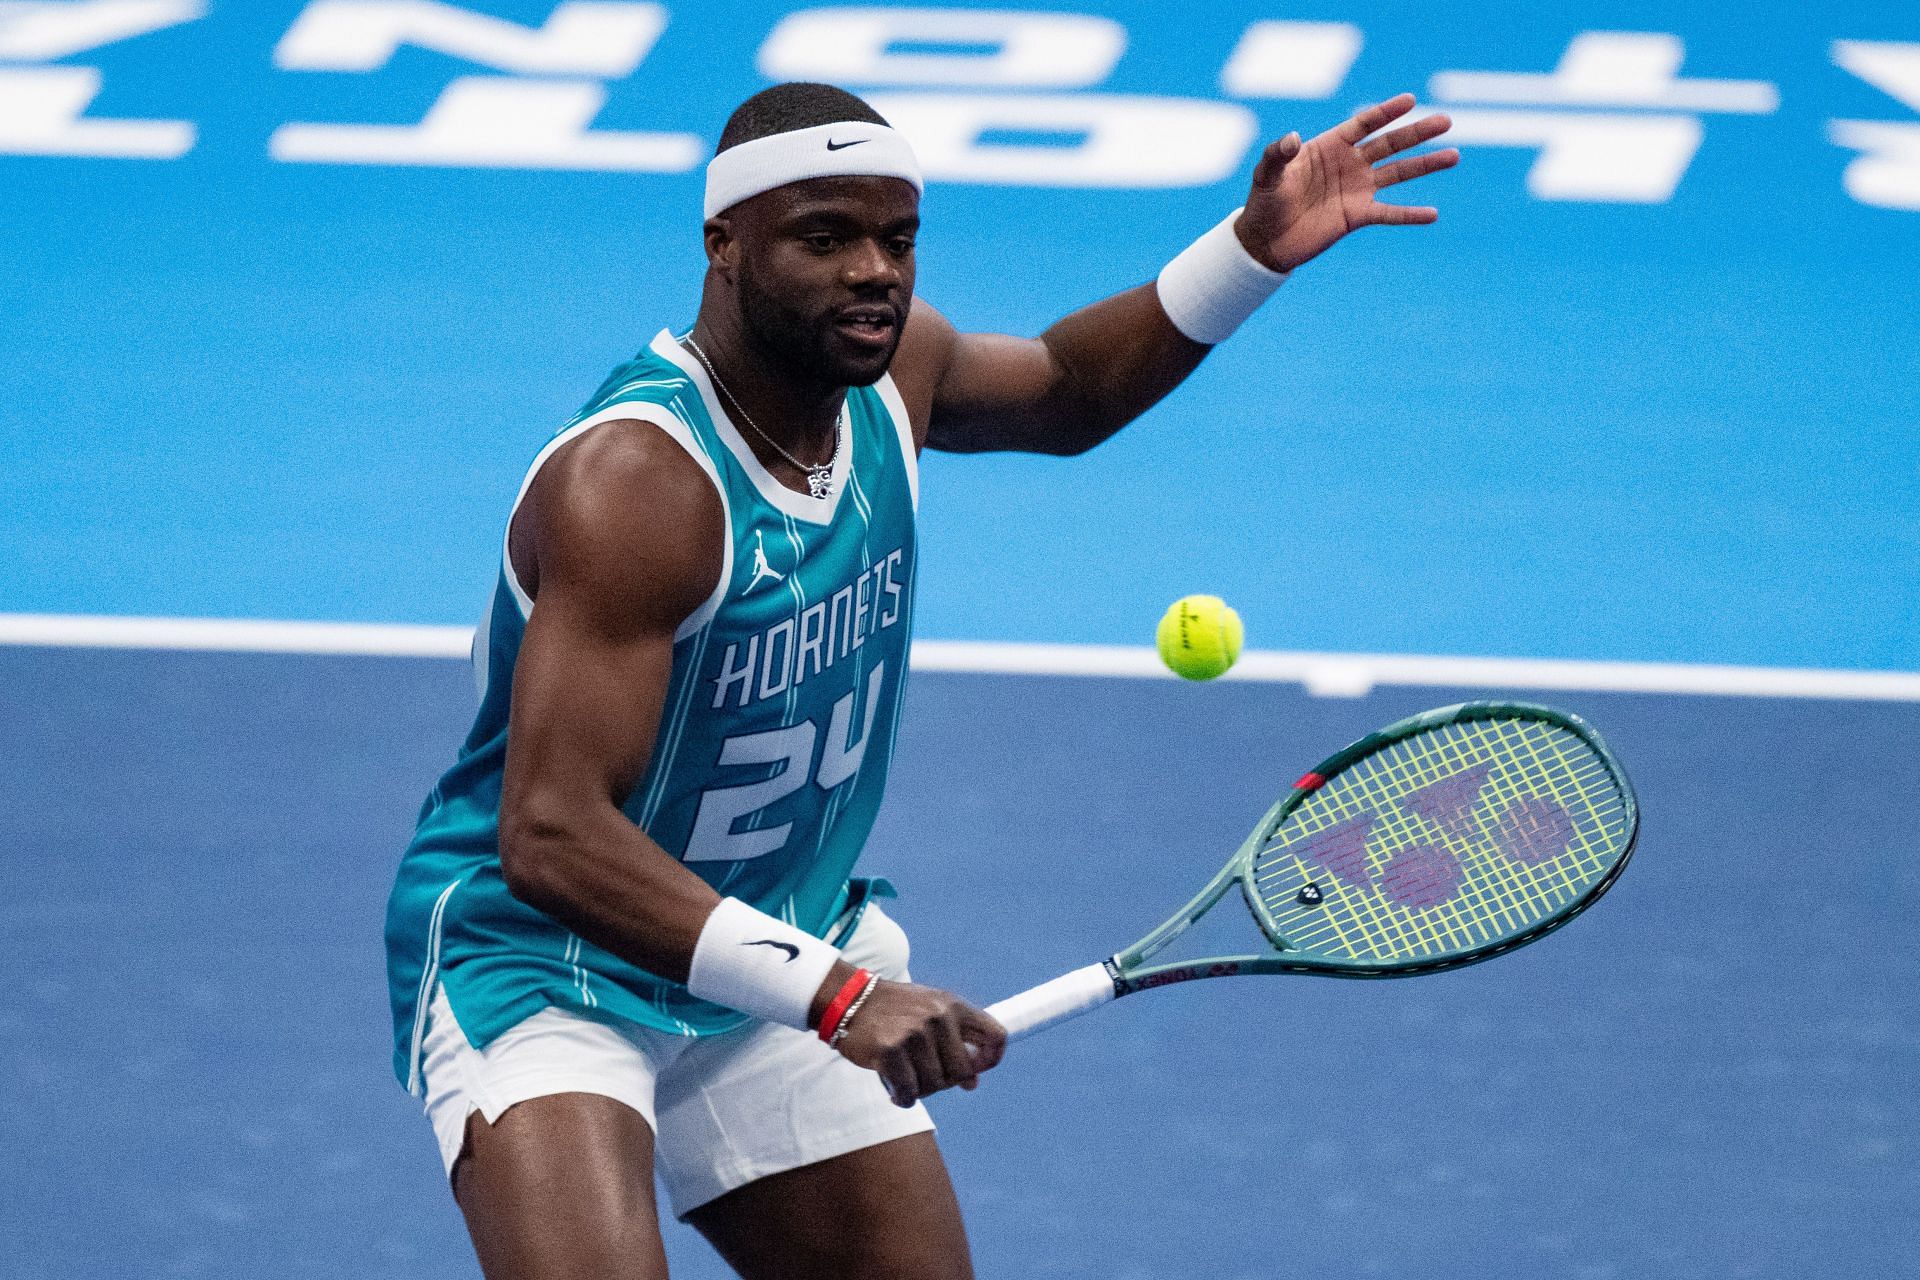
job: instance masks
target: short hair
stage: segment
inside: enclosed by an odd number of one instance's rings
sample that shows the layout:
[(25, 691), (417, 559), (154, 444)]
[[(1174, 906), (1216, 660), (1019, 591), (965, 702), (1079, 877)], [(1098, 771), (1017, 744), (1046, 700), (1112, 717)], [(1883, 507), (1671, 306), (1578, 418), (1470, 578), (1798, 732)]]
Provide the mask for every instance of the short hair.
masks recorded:
[(772, 86), (749, 97), (731, 114), (721, 134), (715, 154), (749, 141), (782, 133), (824, 125), (856, 121), (888, 126), (888, 122), (860, 97), (835, 86), (811, 82), (789, 82)]

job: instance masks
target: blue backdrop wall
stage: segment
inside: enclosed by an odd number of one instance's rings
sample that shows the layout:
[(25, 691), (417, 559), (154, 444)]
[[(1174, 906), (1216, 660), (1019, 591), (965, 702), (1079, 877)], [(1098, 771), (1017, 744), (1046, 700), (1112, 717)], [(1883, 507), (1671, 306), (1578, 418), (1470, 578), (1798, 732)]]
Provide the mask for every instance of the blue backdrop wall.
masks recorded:
[(1436, 227), (1365, 232), (1307, 268), (1178, 394), (1113, 443), (1078, 461), (932, 458), (926, 466), (921, 633), (938, 637), (1142, 642), (1168, 599), (1202, 589), (1233, 599), (1260, 647), (1913, 668), (1920, 663), (1920, 446), (1913, 405), (1920, 380), (1920, 22), (1909, 5), (1507, 4), (1106, 5), (1072, 16), (918, 9), (800, 11), (771, 4), (301, 3), (97, 0), (0, 8), (0, 610), (469, 622), (485, 593), (506, 503), (529, 456), (614, 363), (691, 313), (699, 279), (698, 168), (730, 106), (771, 79), (812, 72), (876, 95), (921, 137), (931, 160), (920, 288), (964, 327), (1033, 333), (1069, 308), (1140, 281), (1238, 201), (1262, 138), (1329, 127), (1357, 105), (1406, 88), (1459, 118), (1462, 166), (1403, 191), (1443, 209)]

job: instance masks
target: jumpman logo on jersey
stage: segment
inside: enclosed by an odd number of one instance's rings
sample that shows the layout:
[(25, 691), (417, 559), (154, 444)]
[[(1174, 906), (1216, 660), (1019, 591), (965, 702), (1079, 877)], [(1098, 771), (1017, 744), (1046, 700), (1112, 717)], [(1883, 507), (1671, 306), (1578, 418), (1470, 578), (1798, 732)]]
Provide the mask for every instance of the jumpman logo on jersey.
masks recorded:
[(741, 595), (750, 594), (763, 578), (769, 578), (776, 583), (783, 581), (785, 575), (773, 569), (768, 561), (764, 546), (762, 530), (755, 530), (756, 546), (754, 553), (754, 573)]

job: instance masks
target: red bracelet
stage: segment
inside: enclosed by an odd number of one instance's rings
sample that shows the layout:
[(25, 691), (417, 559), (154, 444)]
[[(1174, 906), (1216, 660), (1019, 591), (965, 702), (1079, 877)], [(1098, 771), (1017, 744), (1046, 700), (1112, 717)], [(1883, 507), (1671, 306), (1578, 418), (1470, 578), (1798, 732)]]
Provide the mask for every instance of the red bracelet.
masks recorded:
[(823, 1013), (816, 1032), (823, 1042), (830, 1042), (833, 1034), (845, 1016), (849, 1007), (865, 988), (872, 975), (866, 969), (856, 969), (854, 973), (832, 998)]

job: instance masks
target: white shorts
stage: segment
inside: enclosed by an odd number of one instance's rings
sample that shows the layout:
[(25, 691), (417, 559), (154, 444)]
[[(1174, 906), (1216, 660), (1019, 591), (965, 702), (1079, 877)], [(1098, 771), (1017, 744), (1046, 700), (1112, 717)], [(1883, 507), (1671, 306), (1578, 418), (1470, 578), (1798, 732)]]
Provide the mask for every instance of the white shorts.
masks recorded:
[[(923, 1105), (901, 1109), (892, 1103), (878, 1075), (855, 1065), (810, 1033), (760, 1021), (718, 1036), (686, 1037), (627, 1022), (608, 1024), (549, 1007), (517, 1024), (482, 1051), (471, 1048), (442, 990), (436, 985), (424, 1039), (425, 1105), (449, 1175), (462, 1149), (468, 1117), (477, 1109), (490, 1125), (518, 1102), (559, 1093), (584, 1092), (613, 1098), (641, 1113), (655, 1133), (656, 1163), (676, 1217), (751, 1181), (935, 1127)], [(893, 980), (907, 980), (908, 942), (900, 927), (871, 902), (842, 952), (850, 962)]]

